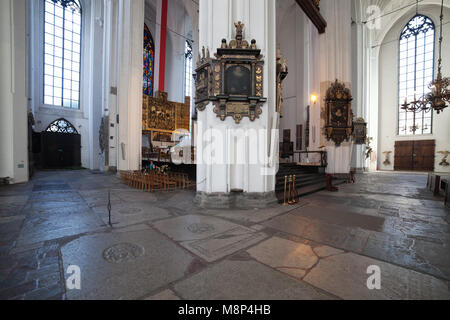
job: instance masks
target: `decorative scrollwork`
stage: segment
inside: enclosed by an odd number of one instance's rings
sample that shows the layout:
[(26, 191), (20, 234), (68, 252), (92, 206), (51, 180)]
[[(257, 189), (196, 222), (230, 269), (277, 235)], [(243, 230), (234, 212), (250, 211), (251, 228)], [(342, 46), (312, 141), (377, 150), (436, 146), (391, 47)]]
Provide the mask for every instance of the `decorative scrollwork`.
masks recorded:
[(44, 131), (48, 132), (53, 133), (74, 134), (78, 134), (78, 132), (72, 124), (68, 121), (64, 119), (58, 119), (49, 125), (47, 129)]
[(210, 58), (209, 49), (202, 48), (202, 56), (199, 55), (198, 64), (195, 77), (196, 91), (196, 99), (195, 103), (197, 111), (204, 111), (209, 103), (213, 101), (215, 114), (223, 121), (228, 117), (232, 117), (238, 125), (245, 116), (253, 121), (261, 116), (262, 112), (261, 106), (268, 100), (263, 97), (264, 93), (264, 62), (261, 55), (261, 50), (257, 49), (256, 40), (251, 40), (251, 43), (243, 39), (243, 34), (244, 24), (240, 21), (235, 23), (236, 31), (236, 38), (228, 43), (226, 39), (222, 40), (221, 47), (217, 49), (215, 56), (216, 59)]

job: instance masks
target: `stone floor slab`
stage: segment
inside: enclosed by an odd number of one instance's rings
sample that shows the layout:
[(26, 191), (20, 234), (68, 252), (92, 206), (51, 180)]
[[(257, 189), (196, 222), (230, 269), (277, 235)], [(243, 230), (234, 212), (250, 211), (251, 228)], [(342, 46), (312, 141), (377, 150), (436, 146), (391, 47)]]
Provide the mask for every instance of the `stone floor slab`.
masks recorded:
[(304, 300), (327, 299), (333, 299), (332, 297), (310, 286), (303, 282), (294, 280), (288, 276), (281, 273), (255, 261), (228, 261), (226, 260), (214, 265), (191, 277), (178, 283), (174, 287), (175, 291), (184, 299), (193, 300)]
[(293, 268), (307, 270), (314, 266), (318, 260), (318, 258), (315, 254), (310, 246), (283, 239), (276, 237), (270, 239), (263, 242), (258, 245), (251, 248), (247, 251), (251, 256), (260, 262), (265, 264), (274, 268)]
[(181, 300), (180, 298), (176, 296), (176, 295), (172, 290), (168, 289), (169, 290), (165, 290), (159, 293), (144, 299), (144, 300), (155, 301), (174, 301)]
[[(123, 202), (121, 203), (112, 204), (111, 209), (111, 220), (115, 227), (119, 227), (148, 222), (169, 218), (171, 217), (170, 213), (164, 208), (160, 208), (149, 202)], [(93, 211), (99, 214), (105, 224), (108, 224), (109, 218), (108, 210), (106, 206), (93, 207)]]
[(256, 232), (255, 230), (239, 226), (232, 229), (205, 239), (189, 242), (182, 242), (181, 244), (198, 256), (209, 262), (213, 262), (243, 249), (245, 249), (263, 240), (267, 237), (264, 233)]
[(161, 221), (154, 223), (154, 227), (174, 240), (182, 242), (187, 241), (202, 240), (238, 227), (239, 225), (220, 219), (213, 217), (194, 215), (186, 215), (188, 216), (183, 216)]
[[(397, 300), (410, 299), (414, 300), (445, 299), (450, 299), (450, 295), (447, 283), (430, 276), (390, 264), (355, 254), (351, 253), (339, 255), (320, 260), (319, 264), (304, 278), (304, 281), (344, 299), (353, 300)], [(369, 290), (367, 286), (367, 282), (370, 275), (366, 272), (370, 266), (378, 266), (381, 271), (381, 290)]]
[(82, 237), (67, 244), (61, 250), (64, 267), (65, 271), (69, 265), (78, 265), (81, 270), (81, 290), (68, 290), (67, 299), (137, 299), (157, 289), (182, 278), (188, 273), (190, 266), (195, 260), (191, 255), (160, 234), (152, 230), (145, 230), (128, 233), (107, 233)]
[(316, 254), (321, 258), (324, 258), (340, 254), (344, 253), (344, 251), (330, 247), (326, 246), (320, 246), (313, 249)]

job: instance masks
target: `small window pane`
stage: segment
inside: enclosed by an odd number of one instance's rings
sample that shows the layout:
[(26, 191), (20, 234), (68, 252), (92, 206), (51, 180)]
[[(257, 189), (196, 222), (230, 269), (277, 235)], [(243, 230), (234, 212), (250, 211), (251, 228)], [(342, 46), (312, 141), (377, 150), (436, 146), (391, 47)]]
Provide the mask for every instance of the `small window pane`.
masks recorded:
[[(44, 103), (62, 106), (70, 108), (79, 107), (79, 91), (81, 39), (81, 6), (78, 0), (46, 0), (44, 8), (44, 90)], [(75, 76), (77, 81), (73, 81)], [(78, 32), (75, 34), (71, 31)]]
[(434, 42), (435, 28), (433, 22), (427, 17), (419, 15), (411, 20), (404, 29), (399, 41), (399, 111), (398, 116), (399, 122), (398, 135), (428, 134), (432, 132), (432, 113), (426, 115), (424, 112), (414, 113), (408, 113), (401, 109), (403, 102), (402, 97), (407, 96), (410, 103), (416, 95), (418, 99), (429, 92), (428, 84), (432, 81), (434, 66)]

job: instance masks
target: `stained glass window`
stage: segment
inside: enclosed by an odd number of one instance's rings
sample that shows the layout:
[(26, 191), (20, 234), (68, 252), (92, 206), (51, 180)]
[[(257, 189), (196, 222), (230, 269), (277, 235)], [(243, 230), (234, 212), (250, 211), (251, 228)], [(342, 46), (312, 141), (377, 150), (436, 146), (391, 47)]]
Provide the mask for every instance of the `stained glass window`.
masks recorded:
[(416, 113), (407, 112), (401, 109), (406, 98), (409, 101), (413, 101), (415, 97), (418, 99), (431, 90), (427, 86), (433, 81), (434, 74), (435, 27), (432, 20), (422, 15), (418, 15), (411, 19), (404, 29), (400, 37), (399, 60), (399, 122), (398, 135), (432, 134), (432, 120), (433, 115), (432, 111), (428, 113), (423, 111)]
[(144, 37), (143, 66), (144, 70), (143, 79), (143, 95), (153, 96), (154, 82), (153, 83), (154, 77), (154, 44), (152, 36), (148, 27), (144, 24)]
[(43, 88), (44, 92), (44, 104), (67, 107), (70, 108), (79, 109), (80, 91), (81, 35), (82, 22), (81, 17), (82, 11), (81, 6), (78, 0), (44, 0), (44, 7), (44, 84)]
[(192, 96), (192, 81), (193, 77), (192, 75), (193, 71), (192, 67), (193, 63), (192, 62), (193, 56), (192, 43), (188, 40), (186, 40), (185, 45), (185, 96), (193, 97)]
[(46, 132), (55, 133), (74, 134), (78, 134), (77, 130), (75, 128), (70, 122), (62, 118), (57, 120), (50, 124), (46, 130)]

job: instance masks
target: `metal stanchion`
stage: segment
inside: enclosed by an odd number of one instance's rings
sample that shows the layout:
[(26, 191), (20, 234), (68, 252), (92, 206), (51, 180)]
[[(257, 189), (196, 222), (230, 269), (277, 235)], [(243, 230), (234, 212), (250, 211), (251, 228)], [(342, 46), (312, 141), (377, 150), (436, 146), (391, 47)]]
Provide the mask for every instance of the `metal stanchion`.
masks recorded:
[(288, 204), (286, 200), (287, 194), (287, 188), (288, 178), (289, 177), (285, 176), (284, 192), (284, 199), (283, 206), (287, 206)]

